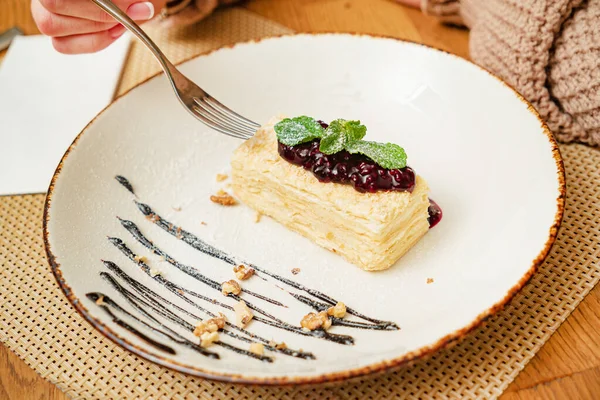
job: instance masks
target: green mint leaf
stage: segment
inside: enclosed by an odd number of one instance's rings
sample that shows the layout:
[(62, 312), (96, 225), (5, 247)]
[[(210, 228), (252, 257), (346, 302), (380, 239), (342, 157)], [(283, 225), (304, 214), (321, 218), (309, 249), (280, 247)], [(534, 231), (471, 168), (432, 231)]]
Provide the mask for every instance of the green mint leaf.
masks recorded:
[(326, 129), (324, 137), (321, 139), (319, 148), (322, 153), (327, 154), (333, 154), (343, 150), (346, 143), (346, 136), (342, 130), (335, 128), (331, 129), (333, 124)]
[(305, 116), (300, 116), (293, 118), (287, 118), (275, 124), (274, 129), (277, 135), (279, 142), (289, 146), (293, 146), (319, 138), (323, 137), (325, 129), (313, 118)]
[(320, 151), (326, 154), (333, 154), (342, 150), (353, 143), (358, 141), (366, 135), (366, 127), (360, 124), (360, 121), (349, 121), (341, 119), (338, 119), (331, 122), (328, 128), (326, 129), (325, 134), (320, 143)]
[(347, 151), (354, 154), (359, 153), (364, 155), (372, 159), (376, 163), (382, 167), (388, 169), (397, 169), (406, 167), (407, 163), (407, 157), (403, 148), (395, 144), (389, 143), (380, 143), (360, 140), (346, 147)]
[(367, 130), (366, 126), (362, 125), (359, 121), (344, 121), (344, 125), (347, 137), (347, 145), (358, 141), (364, 138), (366, 134)]

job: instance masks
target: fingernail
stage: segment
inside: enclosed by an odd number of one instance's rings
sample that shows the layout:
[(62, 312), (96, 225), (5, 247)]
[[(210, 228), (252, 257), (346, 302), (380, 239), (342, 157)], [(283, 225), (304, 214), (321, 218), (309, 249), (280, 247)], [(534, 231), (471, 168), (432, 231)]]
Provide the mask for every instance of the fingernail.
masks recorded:
[(138, 3), (133, 3), (127, 10), (127, 15), (134, 20), (138, 20), (138, 21), (151, 19), (154, 15), (154, 5), (150, 2), (142, 2)]
[(126, 30), (126, 28), (122, 25), (118, 25), (114, 27), (110, 29), (109, 28), (109, 33), (111, 37), (111, 38), (115, 39), (118, 38), (123, 35), (123, 34)]

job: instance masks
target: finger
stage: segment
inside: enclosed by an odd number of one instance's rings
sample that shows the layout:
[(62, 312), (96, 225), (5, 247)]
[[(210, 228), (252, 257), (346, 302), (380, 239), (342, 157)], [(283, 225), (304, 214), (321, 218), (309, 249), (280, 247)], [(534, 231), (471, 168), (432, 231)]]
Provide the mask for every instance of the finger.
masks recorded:
[[(45, 9), (55, 14), (81, 18), (95, 21), (108, 23), (114, 21), (112, 17), (89, 0), (35, 0), (40, 2)], [(144, 21), (153, 18), (158, 5), (150, 1), (130, 0), (116, 0), (114, 3), (123, 10), (125, 10), (129, 17), (135, 20)], [(152, 0), (156, 3), (161, 3), (163, 0)]]
[(56, 37), (70, 36), (70, 35), (91, 33), (105, 31), (117, 25), (117, 22), (113, 20), (111, 23), (107, 23), (60, 15), (52, 13), (44, 8), (35, 0), (32, 4), (32, 14), (40, 31), (47, 36)]
[(118, 25), (105, 31), (94, 33), (61, 37), (56, 37), (52, 39), (53, 47), (59, 52), (65, 54), (70, 54), (93, 53), (102, 50), (107, 47), (123, 34), (126, 29), (122, 25)]

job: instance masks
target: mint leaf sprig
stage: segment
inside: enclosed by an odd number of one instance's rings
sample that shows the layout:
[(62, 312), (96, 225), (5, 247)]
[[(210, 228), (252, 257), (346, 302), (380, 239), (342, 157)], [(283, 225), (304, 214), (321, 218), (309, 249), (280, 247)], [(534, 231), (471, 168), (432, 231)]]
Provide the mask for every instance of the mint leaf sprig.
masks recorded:
[(279, 142), (289, 146), (293, 146), (313, 140), (322, 138), (324, 136), (325, 130), (315, 119), (305, 116), (301, 116), (293, 118), (287, 118), (277, 123), (274, 128), (275, 128)]
[(277, 123), (274, 127), (279, 142), (289, 146), (293, 146), (320, 138), (319, 150), (325, 154), (333, 154), (345, 150), (352, 154), (362, 154), (370, 158), (381, 167), (388, 169), (397, 169), (407, 167), (407, 157), (403, 148), (393, 143), (381, 143), (362, 140), (366, 136), (367, 128), (358, 121), (339, 119), (333, 120), (325, 130), (320, 123), (311, 117), (300, 116), (293, 118), (287, 118)]

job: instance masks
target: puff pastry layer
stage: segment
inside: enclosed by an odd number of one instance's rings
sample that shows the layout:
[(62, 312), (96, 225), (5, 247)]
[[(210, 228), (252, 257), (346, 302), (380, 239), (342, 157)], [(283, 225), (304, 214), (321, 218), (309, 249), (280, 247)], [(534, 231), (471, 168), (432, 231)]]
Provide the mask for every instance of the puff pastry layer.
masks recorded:
[(428, 215), (428, 186), (424, 179), (417, 175), (415, 188), (412, 193), (393, 191), (380, 191), (373, 193), (360, 193), (350, 185), (334, 183), (322, 183), (310, 172), (281, 158), (277, 149), (277, 139), (273, 127), (281, 118), (275, 118), (258, 130), (255, 136), (242, 144), (234, 153), (232, 161), (232, 187), (237, 197), (244, 203), (262, 214), (269, 216), (290, 229), (303, 235), (321, 246), (342, 256), (348, 261), (367, 271), (383, 270), (389, 268), (413, 246), (429, 230)]

